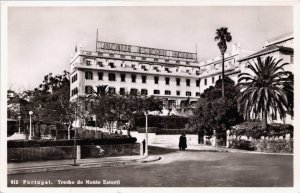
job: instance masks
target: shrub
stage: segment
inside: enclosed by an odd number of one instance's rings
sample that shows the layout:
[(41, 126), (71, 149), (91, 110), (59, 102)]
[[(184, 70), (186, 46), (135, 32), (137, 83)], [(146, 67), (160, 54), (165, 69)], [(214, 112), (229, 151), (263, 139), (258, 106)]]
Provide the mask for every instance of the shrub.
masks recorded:
[(293, 126), (288, 124), (283, 124), (275, 123), (268, 125), (267, 129), (265, 130), (262, 129), (262, 127), (261, 122), (253, 121), (247, 121), (249, 122), (244, 122), (232, 128), (231, 133), (232, 134), (238, 136), (244, 136), (251, 137), (255, 139), (259, 139), (263, 136), (273, 137), (284, 136), (289, 133), (289, 135), (290, 133), (292, 138), (293, 134)]
[(249, 150), (251, 151), (256, 150), (255, 142), (254, 144), (252, 141), (244, 140), (236, 139), (232, 139), (230, 144), (229, 147), (232, 148), (245, 150)]
[[(184, 128), (186, 123), (188, 122), (188, 118), (187, 117), (175, 116), (176, 115), (168, 116), (159, 116), (149, 115), (148, 118), (148, 126), (151, 127), (163, 128), (174, 129), (180, 129)], [(145, 116), (140, 116), (135, 118), (135, 123), (136, 127), (145, 127)]]
[(280, 153), (293, 153), (293, 140), (279, 139), (266, 139), (262, 140), (258, 140), (260, 141), (257, 143), (257, 151), (265, 152)]
[[(37, 140), (24, 141), (12, 140), (13, 141), (8, 141), (7, 144), (8, 148), (16, 148), (35, 147), (40, 147), (59, 146), (73, 146), (74, 144), (74, 140), (41, 140), (37, 141)], [(76, 140), (76, 144), (79, 145), (96, 145), (115, 144), (122, 144), (135, 143), (137, 139), (135, 138), (109, 138), (107, 139), (80, 139)]]
[(173, 135), (177, 134), (176, 135), (185, 133), (186, 134), (197, 134), (193, 131), (181, 129), (159, 129), (161, 130), (157, 130), (156, 134), (159, 135), (168, 134), (166, 135), (175, 134)]
[[(158, 130), (158, 128), (156, 127), (148, 127), (147, 132), (150, 133), (156, 133)], [(137, 128), (138, 133), (145, 133), (145, 131), (146, 133), (145, 128)]]

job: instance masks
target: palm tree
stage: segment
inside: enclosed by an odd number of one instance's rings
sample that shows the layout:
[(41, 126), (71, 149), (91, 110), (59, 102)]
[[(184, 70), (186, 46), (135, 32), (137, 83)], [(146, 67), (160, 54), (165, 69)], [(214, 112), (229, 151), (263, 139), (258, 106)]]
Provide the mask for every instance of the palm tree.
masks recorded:
[(272, 58), (274, 57), (267, 56), (263, 62), (259, 56), (256, 63), (253, 59), (253, 64), (249, 63), (248, 67), (251, 71), (251, 73), (243, 73), (239, 74), (238, 84), (237, 87), (242, 90), (237, 100), (238, 104), (238, 111), (246, 117), (253, 113), (255, 119), (260, 115), (262, 119), (262, 125), (263, 129), (267, 129), (267, 121), (268, 113), (272, 118), (277, 119), (278, 113), (281, 119), (285, 117), (290, 105), (294, 101), (289, 101), (288, 95), (293, 95), (293, 84), (289, 84), (288, 88), (285, 84), (291, 83), (290, 80), (291, 72), (287, 71), (284, 71), (283, 67), (289, 63), (280, 64), (283, 59), (277, 60)]
[(222, 58), (222, 96), (223, 100), (225, 98), (224, 81), (224, 55), (227, 49), (227, 47), (226, 42), (230, 42), (232, 40), (232, 36), (231, 36), (230, 32), (226, 31), (229, 29), (226, 27), (221, 27), (221, 28), (216, 30), (216, 35), (214, 39), (216, 40), (214, 41), (219, 41), (218, 44), (217, 44), (220, 50)]

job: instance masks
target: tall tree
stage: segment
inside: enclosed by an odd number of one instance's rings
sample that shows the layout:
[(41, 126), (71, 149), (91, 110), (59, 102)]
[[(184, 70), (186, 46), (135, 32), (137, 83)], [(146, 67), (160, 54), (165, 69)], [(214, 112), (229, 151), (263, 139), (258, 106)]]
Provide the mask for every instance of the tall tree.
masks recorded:
[(289, 96), (293, 96), (293, 92), (294, 88), (291, 77), (292, 77), (291, 72), (285, 71), (283, 67), (289, 63), (281, 63), (282, 59), (278, 60), (275, 58), (267, 56), (264, 61), (258, 56), (257, 61), (253, 60), (253, 63), (248, 62), (248, 67), (252, 73), (240, 73), (237, 87), (238, 86), (241, 91), (241, 93), (238, 98), (238, 110), (246, 117), (252, 114), (257, 118), (260, 116), (262, 119), (262, 125), (263, 129), (267, 129), (267, 123), (268, 113), (273, 119), (277, 119), (277, 115), (279, 115), (281, 119), (285, 117), (288, 110), (291, 109), (293, 102)]
[(229, 127), (241, 122), (244, 119), (238, 114), (237, 106), (236, 97), (239, 93), (234, 84), (234, 81), (227, 77), (225, 79), (225, 89), (231, 92), (226, 92), (225, 99), (226, 100), (222, 99), (221, 90), (221, 80), (217, 81), (214, 87), (212, 86), (206, 89), (201, 96), (198, 102), (196, 107), (193, 112), (193, 116), (190, 117), (188, 125), (190, 129), (202, 134), (210, 135), (214, 134), (213, 133), (214, 128), (218, 134), (224, 133)]
[(224, 61), (225, 63), (224, 55), (227, 49), (227, 45), (226, 42), (230, 42), (232, 40), (232, 36), (231, 36), (230, 32), (226, 31), (229, 29), (226, 27), (221, 27), (221, 28), (216, 30), (216, 35), (214, 39), (216, 40), (214, 41), (218, 41), (218, 44), (217, 44), (220, 50), (222, 58), (222, 97), (224, 100), (225, 96), (224, 79), (225, 74), (224, 69)]

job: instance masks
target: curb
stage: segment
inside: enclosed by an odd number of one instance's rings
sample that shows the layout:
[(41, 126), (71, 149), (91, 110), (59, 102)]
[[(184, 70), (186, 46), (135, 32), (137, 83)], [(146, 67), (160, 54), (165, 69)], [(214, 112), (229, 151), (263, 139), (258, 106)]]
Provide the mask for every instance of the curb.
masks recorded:
[(73, 166), (72, 164), (68, 164), (57, 166), (52, 165), (48, 166), (43, 166), (23, 167), (11, 169), (8, 169), (7, 173), (8, 175), (17, 174), (36, 173), (41, 172), (58, 171), (76, 169), (96, 168), (103, 167), (118, 167), (128, 165), (133, 165), (137, 163), (145, 163), (157, 161), (161, 159), (161, 157), (157, 156), (153, 157), (155, 158), (141, 158), (129, 160), (108, 161), (98, 162), (82, 163), (78, 163), (78, 166)]
[(155, 156), (155, 157), (151, 159), (147, 159), (150, 157), (146, 158), (144, 159), (146, 160), (141, 160), (141, 163), (145, 163), (154, 162), (162, 159), (161, 158), (160, 156)]

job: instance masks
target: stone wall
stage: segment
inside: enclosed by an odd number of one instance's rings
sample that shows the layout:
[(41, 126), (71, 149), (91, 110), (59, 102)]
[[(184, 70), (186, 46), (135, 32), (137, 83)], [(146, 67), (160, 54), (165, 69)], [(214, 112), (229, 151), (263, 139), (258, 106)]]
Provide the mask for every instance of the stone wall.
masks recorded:
[(84, 158), (91, 158), (104, 157), (117, 156), (140, 155), (140, 143), (133, 143), (131, 144), (123, 144), (101, 145), (91, 145), (77, 146), (77, 152), (75, 155), (75, 150), (73, 146), (62, 146), (42, 147), (20, 148), (8, 148), (7, 154), (7, 158), (8, 162), (36, 161), (58, 160), (63, 159), (73, 159), (75, 156), (77, 159)]

